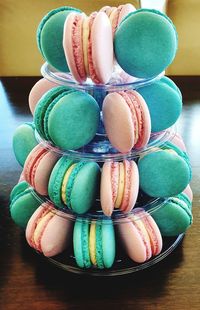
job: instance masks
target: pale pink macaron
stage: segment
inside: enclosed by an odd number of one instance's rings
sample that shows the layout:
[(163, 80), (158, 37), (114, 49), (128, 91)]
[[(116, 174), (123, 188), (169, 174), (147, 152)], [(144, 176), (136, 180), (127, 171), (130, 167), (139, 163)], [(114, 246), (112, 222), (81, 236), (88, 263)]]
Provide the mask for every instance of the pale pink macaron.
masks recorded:
[(139, 188), (139, 175), (137, 166), (135, 162), (133, 161), (124, 160), (123, 162), (117, 162), (113, 161), (105, 162), (102, 168), (101, 182), (100, 191), (100, 197), (102, 209), (105, 215), (110, 216), (115, 208), (120, 210), (124, 212), (130, 212), (134, 206), (136, 202), (138, 194)]
[(95, 84), (99, 84), (103, 83), (104, 84), (108, 82), (111, 76), (113, 69), (113, 51), (112, 28), (108, 16), (103, 12), (94, 12), (88, 18), (84, 13), (80, 14), (73, 12), (67, 16), (64, 26), (63, 47), (69, 68), (76, 81), (83, 83), (89, 76)]
[(139, 93), (133, 90), (128, 90), (126, 91), (122, 91), (110, 93), (104, 99), (102, 108), (104, 125), (109, 140), (112, 145), (119, 151), (123, 153), (129, 152), (133, 147), (137, 149), (145, 147), (147, 145), (150, 138), (151, 129), (151, 125), (150, 114), (146, 103), (142, 97)]
[(54, 209), (52, 204), (46, 202), (41, 205), (34, 213), (29, 220), (26, 229), (26, 238), (29, 245), (46, 256), (51, 257), (61, 253), (66, 249), (69, 243), (71, 238), (72, 222), (65, 217), (64, 217), (62, 212)]
[(43, 195), (48, 195), (48, 184), (50, 176), (51, 173), (54, 166), (59, 158), (58, 154), (49, 150), (45, 148), (40, 144), (39, 144), (30, 152), (25, 162), (23, 172), (25, 180), (40, 194)]
[(179, 147), (182, 151), (187, 152), (185, 144), (182, 137), (179, 133), (175, 133), (172, 139), (171, 140), (172, 143)]
[(113, 7), (105, 6), (99, 11), (105, 12), (109, 18), (112, 26), (112, 30), (113, 36), (115, 32), (119, 24), (120, 24), (124, 17), (125, 17), (130, 13), (135, 11), (136, 9), (132, 4), (128, 3), (126, 4), (120, 5), (117, 7)]
[(187, 195), (191, 202), (193, 201), (193, 193), (191, 188), (189, 184), (184, 190), (183, 193), (185, 193)]
[(124, 248), (129, 258), (138, 263), (142, 263), (148, 260), (152, 257), (157, 255), (161, 252), (163, 243), (161, 234), (159, 229), (156, 223), (150, 214), (149, 214), (142, 209), (138, 208), (134, 210), (134, 214), (125, 219), (122, 219), (120, 223), (117, 226), (118, 231)]
[(37, 104), (37, 103), (42, 96), (49, 90), (53, 88), (58, 86), (58, 84), (50, 81), (44, 78), (43, 78), (36, 82), (36, 83), (32, 88), (29, 94), (28, 103), (29, 101), (29, 107), (32, 114), (33, 116), (35, 108)]

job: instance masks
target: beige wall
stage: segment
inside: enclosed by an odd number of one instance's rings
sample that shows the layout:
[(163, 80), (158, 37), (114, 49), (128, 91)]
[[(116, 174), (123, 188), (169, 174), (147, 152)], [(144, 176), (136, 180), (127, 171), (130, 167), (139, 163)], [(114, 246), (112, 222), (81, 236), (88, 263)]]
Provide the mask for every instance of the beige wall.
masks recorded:
[[(106, 4), (113, 6), (129, 2), (124, 0), (117, 1), (87, 0), (89, 1), (79, 0), (66, 1), (52, 0), (36, 0), (32, 1), (28, 0), (0, 0), (0, 76), (31, 75), (40, 75), (40, 66), (44, 62), (37, 49), (35, 35), (38, 24), (43, 16), (50, 10), (57, 7), (65, 5), (70, 5), (81, 9), (87, 13), (98, 9)], [(168, 70), (168, 74), (179, 75), (196, 75), (200, 74), (200, 0), (169, 0), (169, 8), (168, 13), (176, 25), (179, 35), (179, 50), (175, 61)], [(137, 5), (137, 1), (131, 1)]]

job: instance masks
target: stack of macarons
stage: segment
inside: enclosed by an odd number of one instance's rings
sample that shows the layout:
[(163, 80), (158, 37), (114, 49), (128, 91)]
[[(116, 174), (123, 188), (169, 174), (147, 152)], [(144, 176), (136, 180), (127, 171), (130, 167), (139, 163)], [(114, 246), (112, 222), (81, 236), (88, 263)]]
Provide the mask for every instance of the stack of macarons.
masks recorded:
[[(30, 246), (48, 258), (60, 255), (71, 260), (76, 268), (107, 270), (127, 261), (141, 264), (161, 254), (166, 237), (175, 237), (185, 232), (192, 224), (192, 215), (191, 166), (185, 145), (180, 135), (174, 134), (170, 141), (158, 141), (151, 146), (151, 138), (155, 134), (162, 136), (164, 130), (168, 130), (179, 118), (182, 108), (182, 96), (180, 90), (172, 80), (161, 74), (174, 59), (177, 48), (177, 36), (175, 27), (167, 16), (156, 10), (141, 9), (137, 10), (132, 4), (128, 3), (115, 7), (105, 6), (97, 12), (92, 12), (89, 16), (77, 9), (65, 6), (51, 11), (43, 18), (38, 28), (37, 37), (38, 48), (47, 62), (55, 70), (57, 76), (66, 80), (70, 71), (73, 78), (71, 83), (58, 83), (53, 79), (42, 78), (31, 89), (28, 100), (34, 123), (25, 123), (17, 128), (13, 137), (13, 149), (17, 160), (23, 168), (18, 184), (13, 188), (10, 197), (10, 211), (13, 221), (25, 231), (27, 241)], [(114, 150), (112, 154), (96, 154), (93, 149), (87, 158), (84, 149), (96, 143), (98, 149), (105, 141)], [(118, 72), (122, 85), (116, 85)], [(148, 207), (153, 202), (157, 202), (155, 208)], [(136, 79), (140, 80), (136, 88), (133, 82)]]
[[(105, 6), (97, 12), (93, 12), (88, 16), (76, 8), (66, 7), (61, 7), (51, 11), (43, 17), (39, 25), (37, 33), (37, 41), (38, 47), (45, 60), (58, 71), (65, 72), (70, 71), (77, 82), (84, 83), (89, 76), (95, 84), (103, 84), (108, 83), (114, 70), (114, 54), (117, 63), (129, 75), (140, 78), (150, 78), (159, 74), (168, 67), (173, 60), (177, 50), (177, 36), (175, 27), (170, 19), (164, 14), (156, 10), (142, 9), (136, 10), (132, 4), (128, 3), (117, 7), (113, 7)], [(55, 36), (55, 40), (51, 39)]]

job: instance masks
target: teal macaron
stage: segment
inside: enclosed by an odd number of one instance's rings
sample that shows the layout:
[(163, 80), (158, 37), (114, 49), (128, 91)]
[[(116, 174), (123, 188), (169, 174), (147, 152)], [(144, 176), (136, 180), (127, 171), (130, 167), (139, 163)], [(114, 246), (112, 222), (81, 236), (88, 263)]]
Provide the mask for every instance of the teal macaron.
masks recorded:
[(57, 207), (66, 209), (67, 208), (78, 214), (82, 214), (88, 211), (94, 205), (95, 201), (99, 194), (100, 174), (100, 169), (99, 165), (95, 162), (88, 162), (84, 161), (76, 162), (67, 158), (64, 156), (60, 158), (54, 167), (50, 176), (48, 188), (48, 193), (50, 198), (54, 203)]
[(189, 183), (191, 179), (191, 167), (188, 160), (182, 152), (177, 152), (172, 148), (168, 146), (164, 146), (162, 147), (153, 149), (145, 154), (139, 159), (138, 164), (139, 173), (140, 185), (141, 190), (151, 197), (169, 197), (174, 196), (181, 193), (186, 187)]
[(15, 186), (11, 192), (10, 197), (10, 211), (11, 217), (16, 224), (22, 228), (25, 229), (30, 218), (37, 208), (40, 206), (41, 202), (34, 191), (33, 190), (29, 185), (27, 182), (24, 181), (19, 183)]
[(37, 44), (40, 51), (42, 55), (49, 64), (59, 71), (64, 72), (69, 72), (68, 65), (65, 56), (63, 46), (63, 29), (65, 21), (69, 13), (74, 12), (72, 11), (80, 12), (80, 10), (67, 6), (63, 6), (50, 11), (47, 15), (44, 16), (39, 25), (37, 31)]
[(152, 212), (152, 216), (156, 222), (163, 236), (176, 236), (180, 234), (185, 232), (191, 225), (193, 220), (191, 206), (191, 202), (187, 195), (183, 193), (180, 194), (176, 196), (172, 197), (171, 197), (159, 208)]
[(159, 80), (151, 84), (138, 88), (138, 91), (145, 100), (149, 110), (151, 119), (151, 124), (152, 132), (158, 132), (166, 129), (172, 126), (178, 119), (181, 113), (182, 109), (182, 98), (178, 89), (175, 89), (175, 85), (172, 86), (172, 81), (164, 77)]
[(176, 91), (182, 101), (182, 95), (181, 91), (174, 81), (168, 77), (167, 76), (163, 76), (160, 80), (162, 82), (166, 84), (170, 87)]
[(98, 104), (94, 98), (87, 93), (62, 86), (58, 86), (45, 93), (39, 101), (34, 112), (34, 120), (36, 129), (42, 138), (49, 141), (56, 146), (64, 150), (72, 150), (77, 149), (89, 143), (94, 137), (98, 128), (100, 117), (100, 110)]
[(157, 10), (145, 9), (139, 9), (127, 15), (119, 25), (114, 37), (114, 50), (117, 61), (124, 71), (133, 76), (140, 78), (149, 78), (159, 74), (171, 64), (176, 54), (178, 43), (177, 35), (175, 27), (170, 19), (164, 14)]
[(27, 122), (17, 127), (13, 135), (12, 146), (16, 159), (21, 166), (23, 167), (26, 159), (28, 155), (31, 151), (38, 143), (35, 136), (35, 128), (34, 124), (30, 122)]
[(115, 258), (116, 247), (114, 226), (111, 220), (100, 220), (89, 222), (88, 220), (81, 218), (77, 218), (74, 226), (73, 237), (73, 242), (74, 254), (77, 265), (82, 268), (86, 268), (95, 267), (101, 269), (107, 268), (111, 268), (114, 262)]

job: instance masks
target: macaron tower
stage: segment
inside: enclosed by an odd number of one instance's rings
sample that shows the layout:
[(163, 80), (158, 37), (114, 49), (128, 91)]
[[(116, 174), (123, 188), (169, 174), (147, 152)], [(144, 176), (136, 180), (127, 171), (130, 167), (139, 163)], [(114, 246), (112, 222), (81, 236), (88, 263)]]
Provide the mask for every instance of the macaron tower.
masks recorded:
[(38, 27), (37, 42), (39, 50), (46, 62), (41, 69), (43, 77), (34, 85), (29, 95), (28, 102), (33, 119), (32, 123), (23, 124), (16, 129), (13, 138), (13, 148), (16, 159), (22, 167), (22, 172), (18, 183), (13, 189), (10, 196), (10, 211), (13, 221), (24, 230), (28, 245), (57, 265), (68, 271), (98, 275), (114, 275), (138, 271), (150, 266), (163, 259), (176, 247), (192, 223), (192, 191), (189, 184), (192, 176), (190, 163), (186, 148), (181, 136), (175, 132), (174, 125), (180, 116), (182, 108), (182, 95), (176, 84), (163, 73), (172, 62), (179, 46), (175, 26), (167, 16), (156, 10), (137, 9), (129, 3), (115, 7), (106, 6), (88, 15), (78, 9), (66, 6), (55, 9), (45, 15)]

